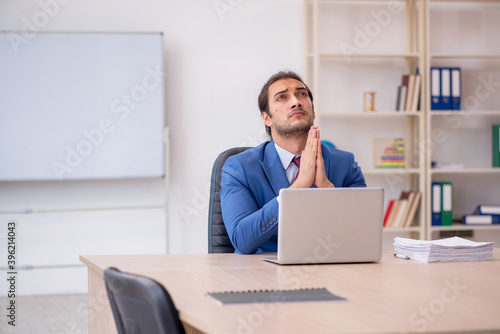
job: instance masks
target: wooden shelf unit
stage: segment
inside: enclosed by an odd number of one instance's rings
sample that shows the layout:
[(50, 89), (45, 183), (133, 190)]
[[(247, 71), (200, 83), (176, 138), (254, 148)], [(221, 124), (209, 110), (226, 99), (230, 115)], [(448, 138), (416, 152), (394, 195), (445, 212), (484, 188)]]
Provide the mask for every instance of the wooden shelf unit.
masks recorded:
[[(418, 238), (425, 238), (425, 172), (424, 167), (425, 151), (418, 147), (425, 137), (425, 117), (422, 109), (413, 112), (395, 111), (397, 89), (403, 75), (420, 71), (425, 67), (424, 40), (424, 0), (416, 0), (388, 2), (379, 0), (365, 1), (332, 1), (304, 0), (305, 22), (305, 44), (306, 80), (311, 86), (314, 96), (316, 120), (322, 131), (322, 139), (332, 140), (338, 148), (353, 152), (362, 167), (368, 186), (382, 186), (385, 190), (385, 206), (392, 199), (399, 198), (402, 191), (409, 190), (419, 191), (423, 194), (412, 227), (385, 229), (387, 233), (405, 234)], [(375, 168), (373, 161), (373, 137), (390, 138), (405, 137), (405, 152), (412, 152), (405, 157), (405, 168)], [(361, 103), (364, 91), (376, 91), (374, 112), (364, 112)], [(366, 48), (356, 45), (356, 31), (360, 34), (365, 33), (370, 40)], [(419, 106), (426, 106), (422, 80)], [(391, 71), (389, 79), (383, 78), (386, 70)], [(360, 52), (347, 52), (351, 46)], [(368, 29), (380, 30), (378, 34)], [(352, 91), (347, 91), (346, 86), (351, 87)], [(356, 19), (362, 16), (366, 21)]]
[[(474, 225), (454, 224), (450, 226), (431, 226), (431, 184), (435, 181), (453, 181), (453, 219), (458, 220), (465, 214), (471, 214), (478, 204), (500, 204), (500, 168), (491, 168), (491, 124), (500, 124), (500, 98), (495, 98), (493, 94), (484, 101), (477, 98), (478, 91), (488, 95), (490, 87), (481, 87), (480, 77), (486, 78), (494, 74), (497, 82), (500, 74), (500, 48), (498, 44), (498, 32), (500, 25), (496, 18), (500, 13), (500, 1), (496, 0), (485, 1), (459, 0), (427, 0), (425, 4), (426, 20), (426, 62), (425, 73), (429, 74), (432, 66), (460, 67), (462, 79), (461, 101), (462, 107), (460, 111), (450, 110), (431, 110), (430, 98), (426, 99), (426, 142), (430, 143), (426, 165), (427, 193), (425, 197), (427, 202), (426, 239), (436, 239), (442, 231), (500, 231), (500, 225)], [(463, 168), (431, 168), (431, 162), (442, 158), (438, 163), (463, 165)], [(426, 96), (430, 97), (430, 78), (426, 76)], [(440, 133), (441, 139), (434, 138), (435, 133)], [(440, 24), (446, 17), (447, 25)]]
[[(441, 231), (498, 230), (496, 226), (470, 226), (458, 225), (439, 227), (431, 226), (431, 185), (433, 181), (454, 180), (454, 193), (458, 198), (453, 207), (456, 219), (469, 212), (475, 204), (491, 204), (500, 197), (500, 168), (493, 168), (489, 164), (487, 130), (491, 125), (500, 123), (500, 92), (491, 92), (492, 87), (476, 88), (470, 82), (478, 79), (478, 75), (483, 75), (483, 81), (493, 81), (493, 88), (499, 90), (495, 85), (500, 79), (500, 44), (498, 40), (500, 0), (473, 1), (469, 0), (405, 0), (388, 2), (381, 0), (355, 0), (351, 1), (329, 0), (304, 0), (305, 41), (305, 78), (314, 93), (317, 124), (321, 127), (322, 138), (333, 141), (338, 148), (353, 152), (363, 169), (368, 185), (383, 186), (386, 190), (386, 203), (402, 190), (418, 190), (422, 192), (421, 203), (413, 227), (406, 229), (388, 229), (387, 232), (410, 232), (418, 238), (429, 239), (437, 237), (433, 233)], [(436, 111), (430, 109), (430, 66), (457, 66), (462, 68), (462, 111)], [(406, 169), (375, 169), (371, 162), (369, 135), (389, 136), (399, 130), (405, 139), (405, 150), (412, 158)], [(396, 89), (403, 74), (414, 73), (417, 69), (421, 77), (420, 109), (415, 112), (395, 112)], [(375, 112), (364, 112), (361, 104), (363, 91), (376, 91)], [(463, 164), (463, 168), (431, 168), (431, 162), (442, 156), (440, 163), (452, 165)], [(491, 96), (488, 101), (475, 101), (479, 91), (485, 96), (489, 92)], [(442, 130), (448, 141), (443, 143), (434, 135)], [(366, 45), (355, 44), (364, 35)], [(459, 34), (448, 38), (450, 28)]]

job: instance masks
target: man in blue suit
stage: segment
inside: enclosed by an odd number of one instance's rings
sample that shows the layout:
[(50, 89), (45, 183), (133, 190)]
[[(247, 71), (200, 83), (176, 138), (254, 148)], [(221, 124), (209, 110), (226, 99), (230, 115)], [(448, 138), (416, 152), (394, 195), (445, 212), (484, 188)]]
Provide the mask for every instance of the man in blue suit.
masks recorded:
[(315, 116), (312, 93), (299, 76), (293, 72), (278, 72), (272, 76), (263, 87), (258, 100), (262, 118), (272, 140), (234, 156), (228, 158), (222, 170), (221, 187), (220, 193), (223, 219), (229, 236), (237, 253), (277, 252), (277, 230), (279, 222), (278, 212), (280, 188), (289, 188), (366, 187), (365, 179), (352, 153), (321, 145), (319, 129), (313, 123)]

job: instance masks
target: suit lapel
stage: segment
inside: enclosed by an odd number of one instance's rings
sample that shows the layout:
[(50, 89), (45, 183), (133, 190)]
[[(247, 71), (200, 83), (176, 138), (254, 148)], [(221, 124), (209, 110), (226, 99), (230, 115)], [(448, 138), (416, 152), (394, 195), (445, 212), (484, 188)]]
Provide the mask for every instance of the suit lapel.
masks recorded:
[(287, 178), (280, 159), (275, 148), (275, 143), (272, 141), (265, 147), (264, 158), (260, 163), (276, 196), (278, 196), (280, 189), (284, 188), (288, 188), (290, 185)]

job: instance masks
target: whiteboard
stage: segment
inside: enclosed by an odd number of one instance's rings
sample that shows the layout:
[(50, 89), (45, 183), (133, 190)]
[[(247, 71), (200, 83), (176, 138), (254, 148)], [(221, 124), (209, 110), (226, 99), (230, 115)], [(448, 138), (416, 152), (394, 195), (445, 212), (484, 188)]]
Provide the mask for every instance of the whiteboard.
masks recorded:
[(164, 173), (164, 144), (163, 137), (165, 105), (164, 98), (164, 71), (161, 33), (39, 33), (35, 34), (2, 32), (0, 39), (0, 181), (34, 180), (114, 179), (119, 178), (162, 177)]

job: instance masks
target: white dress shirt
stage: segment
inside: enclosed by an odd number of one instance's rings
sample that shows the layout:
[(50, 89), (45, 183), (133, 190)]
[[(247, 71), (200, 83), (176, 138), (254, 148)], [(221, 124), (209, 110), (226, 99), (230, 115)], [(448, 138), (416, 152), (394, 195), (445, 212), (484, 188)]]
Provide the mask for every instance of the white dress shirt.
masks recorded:
[(299, 169), (297, 165), (292, 161), (296, 157), (300, 157), (300, 155), (297, 156), (292, 153), (287, 151), (279, 146), (275, 143), (274, 142), (276, 150), (286, 173), (287, 178), (291, 186), (295, 180), (295, 177)]

